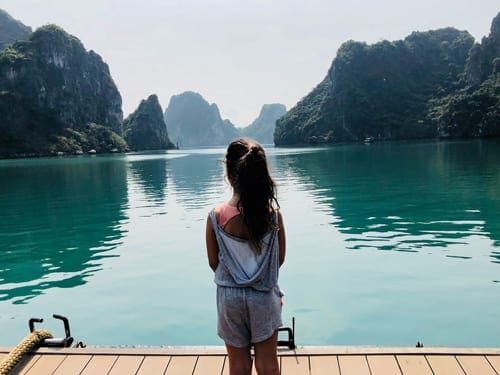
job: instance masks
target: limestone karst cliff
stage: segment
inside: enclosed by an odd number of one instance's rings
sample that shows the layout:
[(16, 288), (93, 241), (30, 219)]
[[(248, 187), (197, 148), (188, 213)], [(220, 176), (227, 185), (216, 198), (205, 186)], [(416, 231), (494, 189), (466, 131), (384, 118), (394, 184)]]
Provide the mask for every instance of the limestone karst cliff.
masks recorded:
[(465, 87), (441, 99), (434, 102), (431, 114), (437, 125), (437, 130), (440, 137), (445, 138), (500, 137), (500, 12), (492, 21), (489, 35), (483, 38), (481, 42), (474, 45), (469, 53), (464, 74), (465, 80)]
[(181, 94), (172, 96), (165, 112), (165, 120), (171, 141), (175, 144), (180, 147), (215, 146), (225, 145), (235, 138), (239, 137), (239, 132), (229, 120), (222, 120), (217, 104), (210, 104), (198, 93), (189, 91)]
[(164, 119), (162, 108), (156, 95), (151, 95), (146, 99), (141, 101), (139, 107), (124, 120), (124, 137), (131, 150), (139, 151), (140, 150), (153, 150), (175, 148), (168, 136), (166, 125)]
[(1, 9), (0, 10), (0, 51), (4, 49), (8, 46), (18, 40), (22, 40), (27, 39), (32, 32), (31, 27), (25, 25), (21, 22), (11, 17), (8, 13)]
[(102, 152), (114, 150), (124, 151), (127, 144), (121, 139), (123, 118), (121, 96), (110, 74), (108, 66), (99, 55), (92, 51), (87, 51), (79, 40), (56, 25), (48, 25), (40, 28), (31, 34), (27, 40), (16, 42), (11, 46), (0, 52), (0, 141), (0, 156), (39, 155), (61, 152), (87, 151), (87, 147)]
[[(474, 45), (474, 39), (468, 32), (447, 28), (425, 32), (414, 32), (403, 40), (391, 42), (385, 41), (370, 45), (349, 40), (340, 47), (324, 80), (295, 106), (277, 121), (274, 137), (276, 145), (310, 144), (361, 141), (367, 138), (378, 140), (388, 140), (451, 137), (500, 136), (500, 131), (492, 125), (498, 123), (499, 89), (497, 68), (499, 59), (498, 34), (498, 15), (493, 22), (491, 34), (478, 45)], [(484, 87), (479, 93), (470, 87)], [(477, 93), (473, 98), (471, 90)]]
[(274, 142), (273, 138), (276, 121), (286, 113), (286, 107), (282, 104), (275, 103), (273, 104), (264, 104), (262, 107), (258, 117), (248, 126), (242, 129), (241, 130), (241, 135), (247, 137), (254, 139), (262, 144), (271, 144)]

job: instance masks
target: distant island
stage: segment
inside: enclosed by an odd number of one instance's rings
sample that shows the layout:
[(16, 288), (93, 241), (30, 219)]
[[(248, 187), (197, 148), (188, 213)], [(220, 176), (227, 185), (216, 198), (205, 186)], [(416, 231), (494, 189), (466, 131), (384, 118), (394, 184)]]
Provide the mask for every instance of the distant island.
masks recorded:
[(180, 147), (222, 146), (226, 145), (237, 137), (249, 137), (265, 144), (273, 143), (273, 136), (276, 120), (286, 113), (286, 107), (281, 104), (264, 104), (258, 118), (245, 128), (237, 128), (230, 120), (222, 119), (218, 106), (208, 102), (198, 93), (190, 91), (181, 94), (172, 96), (165, 112), (165, 119), (171, 140)]
[(95, 52), (86, 50), (79, 40), (56, 25), (46, 25), (29, 34), (27, 39), (17, 41), (0, 52), (0, 143), (0, 155), (4, 157), (49, 155), (57, 153), (93, 151), (93, 152), (124, 151), (128, 148), (122, 137), (122, 104), (121, 97), (110, 75), (108, 67)]
[(56, 25), (46, 25), (32, 32), (30, 28), (13, 19), (5, 12), (1, 11), (0, 16), (0, 91), (0, 158), (14, 157), (119, 152), (134, 150), (167, 149), (175, 147), (169, 140), (161, 108), (155, 95), (149, 97), (124, 123), (121, 96), (111, 76), (108, 65), (93, 50), (87, 51), (79, 39), (69, 34)]
[(69, 34), (57, 25), (46, 25), (32, 32), (31, 28), (14, 19), (4, 11), (0, 11), (0, 158), (55, 155), (71, 155), (165, 149), (179, 147), (191, 147), (224, 145), (236, 138), (244, 135), (255, 138), (264, 143), (271, 143), (276, 119), (285, 113), (285, 107), (279, 104), (264, 105), (258, 118), (249, 127), (242, 129), (238, 128), (228, 120), (222, 120), (217, 104), (210, 104), (196, 92), (186, 92), (172, 97), (164, 114), (157, 96), (153, 94), (141, 102), (136, 110), (123, 120), (121, 96), (111, 76), (108, 65), (93, 50), (87, 51), (79, 39)]
[(4, 49), (13, 43), (18, 40), (24, 40), (28, 38), (32, 31), (31, 27), (25, 25), (21, 22), (11, 17), (8, 13), (1, 9), (0, 10), (0, 51)]
[(248, 137), (254, 139), (263, 144), (274, 144), (274, 134), (276, 121), (286, 113), (286, 107), (282, 104), (274, 103), (272, 104), (264, 104), (262, 107), (258, 117), (249, 125), (241, 129), (241, 136)]
[(500, 137), (500, 12), (492, 22), (490, 34), (477, 45), (469, 32), (448, 28), (425, 32), (414, 32), (403, 40), (393, 42), (385, 41), (371, 45), (359, 42), (349, 41), (341, 46), (324, 80), (295, 106), (277, 121), (274, 139), (276, 145), (327, 144), (341, 142), (435, 138)]
[(278, 146), (286, 146), (388, 140), (476, 138), (500, 136), (500, 12), (492, 21), (490, 34), (477, 44), (468, 32), (450, 28), (414, 33), (399, 41), (384, 41), (371, 45), (350, 40), (340, 47), (324, 80), (290, 110), (280, 103), (264, 104), (258, 117), (250, 124), (241, 128), (221, 116), (218, 106), (205, 100), (199, 93), (189, 91), (172, 96), (164, 113), (155, 93), (141, 101), (137, 109), (124, 120), (121, 95), (112, 78), (109, 67), (97, 53), (84, 47), (80, 40), (56, 25), (46, 25), (33, 31), (0, 9), (0, 158), (35, 156), (117, 152), (225, 145), (236, 137), (251, 137), (264, 144), (274, 143)]
[(189, 91), (181, 94), (172, 96), (168, 105), (165, 111), (165, 120), (171, 138), (174, 143), (180, 147), (216, 146), (226, 144), (238, 136), (239, 133), (234, 124), (227, 120), (222, 119), (217, 105), (208, 103), (199, 93)]
[(146, 99), (142, 101), (137, 109), (124, 120), (124, 137), (131, 150), (139, 151), (142, 150), (150, 150), (169, 149), (176, 148), (170, 140), (167, 132), (167, 128), (164, 119), (162, 110), (157, 96), (153, 94)]

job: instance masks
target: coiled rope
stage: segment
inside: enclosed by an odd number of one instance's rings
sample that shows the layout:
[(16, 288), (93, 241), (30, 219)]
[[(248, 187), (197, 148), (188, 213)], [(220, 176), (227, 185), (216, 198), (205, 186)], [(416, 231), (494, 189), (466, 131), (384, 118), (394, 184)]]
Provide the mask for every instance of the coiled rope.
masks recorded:
[(45, 339), (51, 338), (53, 337), (51, 333), (45, 330), (41, 329), (32, 332), (26, 336), (24, 340), (11, 350), (7, 357), (3, 359), (0, 363), (0, 375), (8, 375), (11, 370), (19, 363), (25, 354), (30, 352), (36, 347)]

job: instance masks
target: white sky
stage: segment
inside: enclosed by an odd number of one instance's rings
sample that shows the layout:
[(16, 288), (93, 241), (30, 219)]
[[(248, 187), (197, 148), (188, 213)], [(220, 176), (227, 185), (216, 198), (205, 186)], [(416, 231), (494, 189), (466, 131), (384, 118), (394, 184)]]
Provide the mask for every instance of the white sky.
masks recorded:
[(223, 118), (228, 118), (238, 126), (248, 125), (256, 118), (263, 104), (279, 102), (290, 108), (324, 78), (339, 46), (349, 39), (371, 43), (384, 39), (392, 40), (401, 39), (413, 31), (422, 31), (450, 26), (469, 31), (477, 40), (488, 34), (492, 19), (500, 9), (498, 0), (372, 0), (302, 0), (19, 0), (0, 0), (0, 7), (25, 24), (34, 28), (49, 23), (55, 23), (80, 39), (87, 49), (94, 49), (108, 63), (112, 76), (122, 95), (125, 117), (136, 108), (141, 100), (153, 93), (158, 95), (164, 111), (171, 96), (188, 90), (199, 92), (208, 102), (218, 104)]

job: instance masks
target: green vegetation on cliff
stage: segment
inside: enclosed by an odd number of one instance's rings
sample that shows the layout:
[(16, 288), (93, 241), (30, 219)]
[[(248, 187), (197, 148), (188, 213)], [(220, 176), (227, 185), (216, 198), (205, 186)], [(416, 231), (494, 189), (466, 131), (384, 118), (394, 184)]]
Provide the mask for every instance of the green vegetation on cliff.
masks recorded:
[(482, 39), (481, 44), (475, 44), (470, 51), (465, 70), (466, 87), (440, 100), (436, 100), (431, 115), (437, 125), (437, 130), (440, 137), (466, 138), (475, 137), (500, 137), (500, 12), (492, 21), (490, 35)]
[(0, 10), (0, 50), (2, 50), (16, 41), (19, 40), (27, 39), (32, 32), (31, 28), (16, 20), (11, 17), (8, 13), (1, 9)]
[(122, 137), (118, 135), (109, 128), (92, 122), (79, 131), (73, 129), (67, 128), (59, 135), (55, 137), (56, 142), (49, 147), (52, 154), (59, 152), (71, 154), (77, 152), (83, 152), (95, 149), (96, 153), (119, 152), (125, 152), (129, 149), (127, 144)]
[(143, 150), (147, 150), (170, 149), (174, 147), (168, 136), (162, 110), (157, 95), (150, 95), (146, 100), (142, 100), (137, 110), (130, 115), (124, 122), (124, 136), (131, 149), (136, 151)]
[[(108, 67), (94, 51), (87, 52), (79, 40), (56, 25), (48, 25), (37, 29), (26, 41), (18, 41), (0, 53), (0, 156), (39, 155), (61, 152), (87, 151), (88, 144), (80, 140), (76, 133), (84, 135), (88, 139), (103, 137), (92, 148), (105, 152), (114, 149), (125, 150), (122, 134), (122, 122), (121, 97), (110, 75)], [(95, 130), (101, 127), (106, 128), (115, 134)], [(99, 124), (98, 128), (89, 124)]]
[[(371, 45), (352, 41), (344, 43), (340, 48), (325, 79), (284, 116), (277, 121), (274, 139), (277, 145), (305, 144), (361, 141), (368, 137), (381, 140), (432, 138), (439, 136), (498, 135), (498, 85), (494, 65), (499, 56), (497, 42), (492, 42), (492, 35), (480, 44), (473, 47), (474, 41), (470, 33), (449, 28), (425, 32), (415, 32), (403, 40), (393, 42), (385, 41)], [(480, 120), (484, 125), (481, 132), (471, 132), (465, 129)], [(475, 114), (464, 124), (464, 115), (473, 109), (483, 115)], [(472, 89), (467, 77), (477, 77), (476, 89)], [(494, 20), (492, 31), (500, 29)]]

